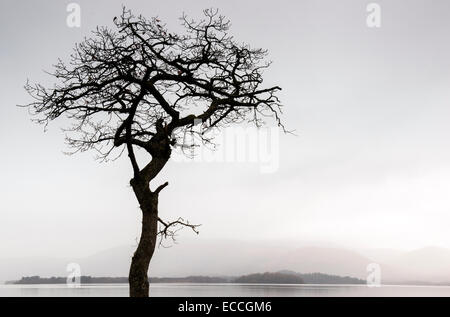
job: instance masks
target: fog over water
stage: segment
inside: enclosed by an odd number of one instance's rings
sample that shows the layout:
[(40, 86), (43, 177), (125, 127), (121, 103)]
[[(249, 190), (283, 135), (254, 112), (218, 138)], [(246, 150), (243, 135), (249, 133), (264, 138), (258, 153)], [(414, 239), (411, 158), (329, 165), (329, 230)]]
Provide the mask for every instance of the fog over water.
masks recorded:
[[(52, 123), (44, 134), (43, 127), (31, 123), (27, 110), (14, 106), (31, 101), (22, 87), (28, 78), (48, 86), (53, 80), (44, 73), (59, 57), (66, 58), (74, 45), (98, 25), (112, 25), (112, 18), (120, 13), (122, 2), (136, 13), (158, 17), (175, 30), (179, 29), (178, 17), (184, 12), (193, 17), (199, 17), (203, 8), (216, 7), (232, 21), (232, 34), (253, 46), (267, 48), (273, 64), (266, 74), (266, 83), (281, 85), (286, 127), (296, 131), (296, 135), (280, 135), (272, 151), (280, 166), (272, 173), (261, 173), (259, 164), (246, 162), (170, 162), (158, 181), (171, 183), (160, 196), (160, 215), (166, 219), (187, 218), (193, 223), (202, 223), (199, 236), (195, 238), (189, 230), (180, 234), (178, 251), (193, 238), (205, 244), (211, 240), (233, 240), (261, 245), (274, 240), (279, 250), (286, 246), (321, 246), (344, 248), (352, 251), (384, 249), (382, 257), (392, 259), (398, 255), (430, 246), (444, 248), (430, 254), (446, 254), (450, 245), (450, 137), (450, 43), (447, 39), (450, 28), (450, 2), (417, 0), (379, 1), (382, 9), (382, 26), (376, 30), (366, 26), (366, 3), (355, 0), (333, 1), (190, 1), (80, 1), (82, 18), (81, 28), (67, 28), (66, 23), (66, 3), (57, 1), (24, 1), (2, 0), (0, 4), (0, 84), (2, 91), (0, 98), (0, 198), (0, 260), (35, 257), (71, 259), (87, 257), (100, 251), (125, 245), (135, 245), (140, 229), (140, 212), (130, 187), (131, 169), (126, 158), (102, 165), (93, 160), (93, 152), (66, 157), (63, 132), (59, 129), (68, 123), (64, 120)], [(21, 275), (34, 270), (28, 267), (4, 276)], [(428, 262), (429, 248), (414, 263)], [(428, 272), (429, 267), (421, 266), (416, 271)]]

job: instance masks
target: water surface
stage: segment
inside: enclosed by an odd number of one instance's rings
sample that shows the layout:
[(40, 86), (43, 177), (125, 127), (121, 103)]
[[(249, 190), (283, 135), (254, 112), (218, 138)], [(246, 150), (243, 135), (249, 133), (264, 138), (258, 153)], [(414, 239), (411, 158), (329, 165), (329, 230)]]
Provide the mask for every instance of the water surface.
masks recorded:
[[(382, 296), (434, 296), (445, 297), (450, 296), (450, 286), (413, 286), (387, 285), (379, 287), (368, 287), (364, 285), (346, 285), (278, 284), (205, 284), (171, 283), (165, 284), (159, 283), (151, 285), (150, 296), (157, 297), (200, 297), (204, 296), (219, 297), (270, 297), (303, 297), (326, 296), (341, 296), (345, 297), (352, 296), (360, 297), (373, 296), (377, 297)], [(128, 284), (95, 284), (83, 285), (77, 288), (70, 288), (63, 284), (55, 285), (0, 285), (0, 296), (5, 297), (17, 296), (38, 297), (55, 297), (59, 296), (72, 297), (123, 297), (128, 296)]]

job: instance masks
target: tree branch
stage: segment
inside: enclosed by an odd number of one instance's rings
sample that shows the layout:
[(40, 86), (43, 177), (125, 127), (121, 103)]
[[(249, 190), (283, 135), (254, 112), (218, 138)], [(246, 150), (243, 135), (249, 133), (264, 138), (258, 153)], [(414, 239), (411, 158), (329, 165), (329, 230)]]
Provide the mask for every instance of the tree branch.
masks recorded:
[(159, 194), (163, 189), (169, 185), (168, 181), (167, 183), (166, 181), (165, 183), (159, 186), (154, 192), (155, 194)]
[(165, 239), (169, 237), (171, 238), (175, 241), (176, 236), (177, 232), (184, 228), (190, 228), (194, 233), (199, 234), (198, 227), (202, 226), (201, 225), (197, 225), (191, 224), (187, 221), (180, 217), (176, 221), (168, 222), (163, 221), (161, 218), (158, 218), (158, 222), (162, 225), (162, 227), (158, 233), (161, 237), (160, 245), (162, 242), (163, 237)]

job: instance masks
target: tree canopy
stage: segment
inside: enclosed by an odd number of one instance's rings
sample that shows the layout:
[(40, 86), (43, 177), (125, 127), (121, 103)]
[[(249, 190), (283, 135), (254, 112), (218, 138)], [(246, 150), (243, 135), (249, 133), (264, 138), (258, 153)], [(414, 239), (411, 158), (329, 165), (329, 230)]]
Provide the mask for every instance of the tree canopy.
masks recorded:
[(168, 135), (171, 147), (186, 149), (195, 147), (195, 141), (210, 142), (212, 137), (210, 132), (239, 122), (250, 122), (258, 126), (263, 125), (267, 117), (274, 117), (277, 124), (284, 129), (280, 119), (281, 107), (277, 94), (279, 87), (263, 87), (263, 71), (271, 64), (266, 60), (267, 50), (251, 48), (248, 44), (238, 43), (228, 32), (231, 23), (213, 9), (204, 10), (204, 18), (198, 21), (190, 20), (185, 14), (181, 19), (185, 32), (181, 34), (171, 33), (158, 18), (147, 19), (141, 15), (135, 16), (124, 8), (122, 15), (114, 18), (115, 30), (100, 26), (93, 32), (93, 36), (76, 45), (68, 64), (59, 59), (52, 74), (58, 81), (51, 89), (38, 84), (27, 83), (26, 90), (36, 99), (29, 106), (37, 121), (45, 124), (63, 115), (71, 119), (71, 126), (65, 130), (67, 142), (76, 151), (97, 150), (101, 159), (108, 159), (114, 148), (127, 148), (135, 174), (139, 174), (140, 168), (133, 152), (133, 147), (143, 148), (154, 157), (157, 153), (152, 140)]

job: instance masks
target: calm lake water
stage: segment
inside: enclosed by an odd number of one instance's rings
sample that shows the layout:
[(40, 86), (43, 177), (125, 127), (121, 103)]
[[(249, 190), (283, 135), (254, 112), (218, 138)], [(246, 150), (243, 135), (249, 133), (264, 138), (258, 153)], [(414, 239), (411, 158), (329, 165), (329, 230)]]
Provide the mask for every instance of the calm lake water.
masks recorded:
[[(151, 296), (158, 297), (199, 297), (203, 296), (222, 297), (260, 297), (271, 296), (275, 297), (282, 296), (288, 297), (317, 296), (344, 296), (342, 297), (354, 296), (358, 297), (365, 296), (427, 296), (450, 297), (450, 287), (446, 286), (395, 286), (393, 285), (370, 288), (365, 285), (288, 285), (260, 284), (256, 285), (248, 284), (152, 284), (150, 291)], [(119, 297), (128, 296), (128, 286), (125, 284), (100, 284), (84, 285), (78, 288), (69, 288), (65, 285), (0, 285), (0, 297), (22, 296), (43, 297), (53, 297), (62, 296), (75, 297), (79, 296), (90, 297)]]

